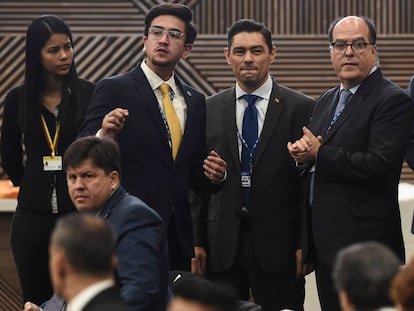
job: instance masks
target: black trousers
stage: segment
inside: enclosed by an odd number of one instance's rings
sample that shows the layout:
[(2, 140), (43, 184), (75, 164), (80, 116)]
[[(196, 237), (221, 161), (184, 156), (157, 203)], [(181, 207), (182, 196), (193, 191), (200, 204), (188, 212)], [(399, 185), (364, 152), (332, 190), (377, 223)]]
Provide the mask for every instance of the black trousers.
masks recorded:
[(332, 271), (333, 267), (330, 265), (324, 263), (317, 259), (315, 266), (315, 273), (318, 295), (322, 311), (340, 311), (341, 309), (339, 300), (338, 295), (335, 289), (333, 280), (332, 275)]
[(169, 262), (169, 271), (176, 270), (187, 271), (191, 271), (191, 258), (185, 256), (182, 251), (178, 238), (176, 230), (175, 221), (173, 216), (171, 219), (168, 229), (168, 240)]
[(12, 250), (22, 290), (23, 302), (30, 301), (38, 305), (49, 299), (53, 294), (53, 289), (50, 278), (49, 269), (49, 255), (48, 250), (50, 235), (56, 221), (57, 215), (50, 213), (42, 213), (16, 210), (12, 220), (10, 236)]
[(249, 300), (249, 290), (251, 287), (255, 303), (261, 306), (264, 311), (271, 311), (285, 309), (289, 309), (297, 311), (302, 311), (305, 295), (304, 287), (305, 281), (303, 277), (298, 278), (294, 275), (279, 274), (263, 270), (259, 265), (253, 253), (251, 242), (250, 232), (243, 223), (240, 232), (239, 246), (235, 261), (232, 267), (227, 272), (214, 273), (208, 272), (207, 276), (212, 282), (219, 283), (232, 287), (237, 293), (239, 299), (245, 300)]

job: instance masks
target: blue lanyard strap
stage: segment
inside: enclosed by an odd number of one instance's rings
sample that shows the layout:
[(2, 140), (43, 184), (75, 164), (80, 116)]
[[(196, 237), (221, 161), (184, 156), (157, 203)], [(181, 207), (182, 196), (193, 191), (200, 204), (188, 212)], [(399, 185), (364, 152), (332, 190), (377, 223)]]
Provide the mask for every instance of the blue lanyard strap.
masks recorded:
[(259, 136), (256, 140), (251, 148), (250, 148), (245, 140), (238, 130), (237, 129), (237, 134), (242, 144), (242, 149), (244, 146), (249, 153), (249, 165), (250, 173), (252, 173), (253, 167), (253, 160), (255, 155), (255, 151), (258, 144), (259, 138)]

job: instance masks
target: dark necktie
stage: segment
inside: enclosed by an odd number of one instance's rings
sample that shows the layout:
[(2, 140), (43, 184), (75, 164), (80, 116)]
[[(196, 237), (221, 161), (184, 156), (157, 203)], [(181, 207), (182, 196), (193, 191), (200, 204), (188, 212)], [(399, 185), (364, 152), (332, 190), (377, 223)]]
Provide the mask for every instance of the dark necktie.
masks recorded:
[(327, 129), (327, 134), (330, 131), (333, 125), (336, 121), (344, 109), (352, 94), (348, 89), (342, 89), (340, 93), (339, 100), (337, 104), (335, 112), (331, 121)]
[[(258, 96), (250, 94), (247, 94), (243, 96), (248, 104), (244, 112), (242, 130), (242, 137), (243, 139), (241, 157), (241, 170), (242, 174), (247, 172), (251, 173), (251, 167), (254, 158), (255, 144), (257, 144), (258, 134), (258, 116), (257, 109), (255, 105)], [(250, 187), (242, 187), (243, 193), (243, 206), (247, 208), (249, 206), (250, 198)]]
[[(336, 121), (344, 109), (350, 98), (353, 94), (347, 89), (342, 89), (340, 93), (339, 99), (332, 119), (326, 131), (327, 135)], [(314, 182), (314, 177), (315, 171), (311, 171), (309, 176), (310, 180), (309, 197), (309, 201), (311, 205), (313, 200)]]

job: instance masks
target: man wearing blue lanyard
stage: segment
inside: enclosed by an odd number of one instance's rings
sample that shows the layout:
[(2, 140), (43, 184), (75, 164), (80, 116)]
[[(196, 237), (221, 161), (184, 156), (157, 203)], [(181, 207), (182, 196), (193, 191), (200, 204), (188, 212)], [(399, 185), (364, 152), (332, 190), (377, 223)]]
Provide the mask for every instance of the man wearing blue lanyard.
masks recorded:
[(146, 59), (130, 72), (117, 76), (104, 79), (98, 83), (85, 117), (85, 121), (80, 131), (80, 136), (95, 135), (117, 139), (122, 156), (123, 185), (129, 193), (140, 198), (159, 214), (167, 227), (170, 258), (170, 269), (190, 271), (191, 259), (194, 255), (194, 247), (191, 216), (188, 197), (189, 189), (205, 189), (209, 191), (217, 191), (225, 175), (226, 164), (215, 151), (208, 152), (205, 140), (205, 99), (203, 95), (179, 79), (174, 73), (174, 69), (179, 60), (188, 57), (197, 33), (192, 22), (192, 13), (189, 8), (181, 4), (164, 3), (153, 7), (146, 16), (143, 42)]
[(276, 56), (276, 47), (272, 45), (271, 33), (264, 25), (251, 20), (240, 20), (231, 26), (228, 32), (228, 41), (224, 54), (236, 77), (236, 85), (207, 99), (207, 146), (217, 151), (228, 164), (226, 182), (219, 193), (211, 195), (201, 194), (202, 200), (193, 206), (193, 216), (199, 220), (196, 226), (196, 260), (194, 272), (205, 273), (212, 281), (228, 283), (238, 291), (239, 299), (248, 299), (250, 287), (256, 303), (262, 306), (264, 310), (303, 310), (303, 279), (300, 262), (295, 260), (300, 258), (300, 180), (294, 163), (286, 149), (287, 142), (300, 133), (303, 126), (308, 124), (314, 101), (309, 97), (278, 84), (269, 74), (269, 69)]

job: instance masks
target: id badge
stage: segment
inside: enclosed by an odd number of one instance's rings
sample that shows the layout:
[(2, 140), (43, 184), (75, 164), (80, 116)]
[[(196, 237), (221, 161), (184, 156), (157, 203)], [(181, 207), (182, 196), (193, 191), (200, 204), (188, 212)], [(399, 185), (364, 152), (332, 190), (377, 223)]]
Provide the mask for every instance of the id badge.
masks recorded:
[(43, 170), (46, 171), (57, 171), (62, 170), (62, 156), (57, 156), (51, 157), (53, 156), (44, 156), (43, 159)]
[(250, 172), (241, 172), (241, 184), (243, 188), (250, 188), (251, 186), (251, 176)]

